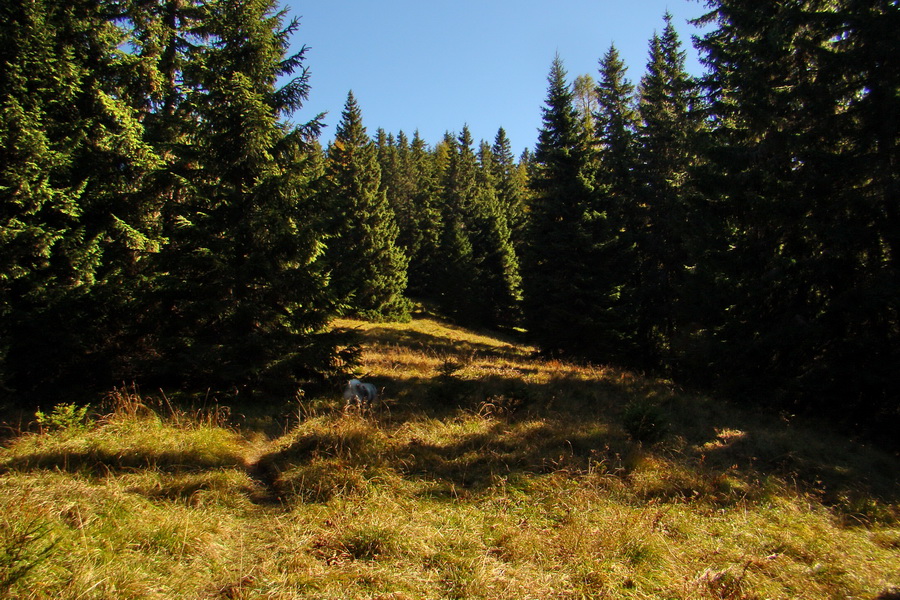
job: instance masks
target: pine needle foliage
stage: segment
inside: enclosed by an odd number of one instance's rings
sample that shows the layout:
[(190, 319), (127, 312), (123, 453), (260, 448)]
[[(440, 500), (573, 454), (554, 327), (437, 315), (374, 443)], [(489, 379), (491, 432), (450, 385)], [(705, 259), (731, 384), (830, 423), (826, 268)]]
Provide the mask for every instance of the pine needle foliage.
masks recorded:
[[(105, 1), (85, 3), (78, 11), (65, 4), (51, 1), (7, 3), (2, 9), (0, 64), (5, 72), (0, 80), (0, 134), (4, 149), (0, 164), (0, 340), (0, 376), (4, 386), (32, 392), (44, 385), (84, 385), (86, 373), (103, 376), (94, 367), (110, 359), (108, 340), (119, 340), (129, 320), (128, 300), (141, 276), (142, 260), (159, 249), (160, 233), (148, 215), (149, 206), (139, 190), (159, 161), (156, 151), (147, 143), (137, 110), (127, 102), (131, 91), (130, 83), (140, 72), (139, 64), (121, 48), (128, 40), (126, 32), (108, 17), (116, 11)], [(83, 322), (98, 323), (87, 331), (80, 326)]]
[(298, 25), (267, 0), (147, 3), (95, 1), (72, 6), (50, 0), (3, 5), (0, 130), (7, 152), (0, 167), (4, 197), (0, 230), (3, 389), (33, 396), (77, 394), (123, 380), (141, 380), (205, 390), (288, 384), (331, 370), (335, 356), (332, 342), (316, 337), (332, 310), (320, 261), (322, 234), (312, 229), (311, 193), (316, 164), (310, 141), (321, 126), (318, 116), (300, 126), (286, 121), (301, 108), (310, 88), (302, 49), (290, 55), (291, 37)]
[(899, 22), (896, 5), (889, 2), (779, 2), (764, 7), (745, 2), (725, 0), (713, 2), (702, 22), (715, 26), (699, 43), (710, 71), (704, 82), (716, 124), (708, 150), (707, 184), (725, 226), (721, 231), (727, 243), (715, 253), (713, 275), (719, 284), (709, 296), (718, 297), (729, 317), (709, 324), (717, 341), (737, 351), (719, 353), (715, 371), (728, 376), (737, 394), (757, 388), (777, 389), (784, 400), (815, 411), (830, 410), (836, 419), (897, 424), (896, 401), (887, 400), (895, 386), (898, 331), (897, 304), (896, 236), (897, 170), (886, 165), (896, 164), (900, 128), (896, 119), (897, 101), (896, 37), (885, 33)]
[(640, 87), (635, 149), (638, 161), (635, 168), (635, 178), (637, 182), (635, 232), (639, 279), (636, 290), (638, 343), (641, 353), (650, 364), (664, 364), (673, 359), (672, 339), (679, 323), (692, 319), (689, 296), (691, 271), (697, 264), (696, 240), (700, 237), (695, 233), (697, 196), (693, 175), (699, 156), (699, 140), (703, 127), (698, 86), (685, 70), (685, 55), (670, 13), (665, 13), (663, 33), (654, 35), (650, 42), (649, 60)]
[(378, 320), (407, 319), (411, 304), (404, 296), (407, 283), (408, 258), (398, 243), (399, 230), (393, 210), (381, 185), (381, 172), (374, 143), (367, 136), (359, 106), (351, 90), (348, 96), (334, 140), (328, 150), (324, 186), (326, 218), (331, 237), (326, 255), (331, 275), (330, 285), (334, 293), (347, 305), (349, 313)]
[(524, 257), (523, 277), (525, 322), (532, 339), (547, 353), (566, 353), (606, 360), (618, 360), (628, 337), (628, 327), (619, 306), (623, 284), (619, 268), (621, 239), (620, 228), (614, 221), (616, 215), (603, 190), (595, 186), (596, 153), (591, 140), (574, 107), (572, 94), (561, 59), (557, 56), (550, 71), (546, 105), (543, 110), (543, 123), (535, 157), (529, 227), (530, 244)]
[[(284, 23), (285, 14), (268, 0), (244, 2), (223, 1), (200, 7), (201, 22), (190, 32), (202, 42), (190, 45), (183, 73), (183, 101), (189, 145), (180, 149), (179, 167), (184, 171), (176, 198), (162, 209), (170, 242), (160, 256), (154, 309), (168, 314), (158, 335), (169, 362), (147, 368), (219, 389), (248, 385), (288, 385), (329, 367), (331, 350), (327, 341), (314, 339), (331, 309), (321, 262), (321, 235), (312, 229), (311, 181), (315, 173), (307, 138), (321, 126), (317, 118), (301, 126), (289, 126), (284, 119), (300, 108), (308, 93), (307, 73), (299, 69), (305, 49), (292, 56), (287, 53), (296, 23)], [(275, 87), (278, 78), (292, 76), (280, 87)]]

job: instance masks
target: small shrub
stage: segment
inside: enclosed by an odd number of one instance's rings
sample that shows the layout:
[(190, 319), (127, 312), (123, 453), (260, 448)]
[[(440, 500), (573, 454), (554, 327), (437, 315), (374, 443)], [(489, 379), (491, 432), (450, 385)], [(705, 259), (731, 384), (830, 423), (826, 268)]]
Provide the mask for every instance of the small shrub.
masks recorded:
[(23, 522), (19, 520), (11, 521), (5, 518), (0, 524), (0, 591), (7, 591), (17, 582), (21, 580), (34, 568), (46, 559), (52, 551), (55, 544), (51, 541), (48, 526), (33, 520)]
[(456, 376), (461, 371), (472, 365), (475, 359), (475, 352), (469, 352), (467, 353), (460, 353), (453, 357), (449, 357), (442, 361), (437, 368), (440, 377), (445, 378), (450, 378)]
[(440, 377), (445, 378), (450, 378), (455, 376), (460, 371), (466, 367), (464, 363), (452, 360), (453, 359), (446, 359), (437, 368)]
[(38, 410), (35, 414), (38, 425), (43, 429), (58, 430), (80, 430), (86, 428), (87, 424), (87, 415), (90, 405), (79, 407), (74, 404), (68, 403), (62, 403), (55, 406), (52, 411), (48, 414)]
[(456, 407), (464, 405), (468, 402), (469, 397), (477, 386), (477, 382), (462, 379), (455, 376), (442, 376), (436, 379), (435, 385), (429, 387), (428, 392), (428, 399), (433, 405), (445, 407)]
[(649, 402), (636, 401), (630, 403), (625, 407), (623, 415), (623, 427), (630, 437), (636, 441), (651, 444), (661, 440), (669, 430), (664, 413), (659, 407)]

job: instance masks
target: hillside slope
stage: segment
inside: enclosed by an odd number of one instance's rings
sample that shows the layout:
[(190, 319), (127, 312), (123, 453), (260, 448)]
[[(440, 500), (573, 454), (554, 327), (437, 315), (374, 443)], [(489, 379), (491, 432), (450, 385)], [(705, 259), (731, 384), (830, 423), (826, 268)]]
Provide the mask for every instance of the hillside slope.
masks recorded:
[(516, 343), (422, 319), (400, 325), (341, 320), (334, 327), (358, 333), (362, 343), (360, 376), (381, 388), (381, 397), (372, 407), (345, 409), (338, 388), (325, 395), (299, 394), (279, 419), (234, 415), (217, 408), (189, 412), (121, 389), (113, 393), (101, 417), (83, 420), (61, 407), (42, 433), (21, 433), (0, 451), (0, 589), (10, 598), (394, 598), (675, 598), (679, 599), (824, 598), (892, 599), (900, 582), (900, 513), (897, 458), (779, 416), (762, 414), (682, 391), (672, 384), (609, 368), (543, 360)]

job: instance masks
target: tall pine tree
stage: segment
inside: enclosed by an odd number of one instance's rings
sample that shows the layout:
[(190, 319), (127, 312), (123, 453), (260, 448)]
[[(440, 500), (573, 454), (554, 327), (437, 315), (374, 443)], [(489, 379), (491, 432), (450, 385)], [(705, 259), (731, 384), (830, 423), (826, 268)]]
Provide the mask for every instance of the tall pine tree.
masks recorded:
[(410, 144), (409, 152), (403, 162), (405, 172), (414, 182), (414, 190), (410, 200), (409, 230), (405, 236), (408, 246), (410, 263), (409, 268), (409, 285), (410, 293), (421, 297), (435, 296), (437, 283), (435, 279), (442, 258), (439, 249), (439, 242), (441, 229), (441, 213), (438, 172), (434, 155), (429, 149), (417, 130)]
[(609, 273), (616, 244), (616, 233), (607, 213), (599, 209), (599, 196), (594, 186), (595, 165), (590, 139), (573, 104), (573, 97), (561, 59), (557, 55), (551, 67), (546, 105), (543, 109), (543, 122), (535, 155), (529, 230), (530, 243), (523, 258), (524, 315), (529, 334), (544, 352), (574, 354), (602, 360), (614, 360), (621, 352), (623, 333), (617, 312), (620, 289)]
[(437, 160), (442, 161), (441, 151), (446, 151), (440, 182), (441, 186), (441, 227), (439, 241), (440, 259), (435, 283), (439, 304), (446, 313), (461, 321), (471, 321), (476, 313), (479, 301), (476, 283), (480, 256), (476, 255), (473, 246), (473, 214), (476, 206), (478, 190), (476, 157), (472, 146), (473, 140), (467, 126), (455, 139), (450, 133), (446, 133), (443, 145), (439, 146)]
[(108, 376), (108, 364), (122, 338), (119, 333), (129, 322), (127, 308), (135, 276), (142, 270), (144, 257), (157, 250), (160, 242), (152, 211), (141, 191), (159, 158), (145, 140), (137, 108), (128, 103), (141, 70), (133, 57), (122, 49), (128, 40), (126, 28), (114, 22), (113, 16), (121, 17), (122, 6), (102, 0), (80, 3), (77, 8), (54, 0), (4, 3), (0, 33), (0, 129), (4, 150), (0, 163), (0, 318), (0, 382), (24, 393), (44, 383), (62, 393), (66, 384), (79, 388)]
[(600, 62), (600, 77), (597, 88), (598, 105), (595, 119), (599, 158), (601, 165), (598, 174), (598, 181), (607, 187), (607, 191), (621, 207), (637, 201), (637, 129), (639, 118), (636, 108), (635, 88), (626, 76), (626, 66), (615, 46), (611, 46)]
[(525, 240), (527, 188), (527, 179), (524, 166), (516, 163), (506, 131), (501, 126), (496, 135), (491, 150), (493, 156), (492, 161), (492, 174), (502, 212), (505, 214), (512, 241), (517, 254), (521, 255)]
[(595, 128), (594, 139), (597, 155), (595, 178), (599, 210), (605, 215), (599, 234), (609, 248), (603, 269), (607, 287), (616, 289), (616, 327), (619, 332), (617, 357), (642, 364), (647, 364), (646, 349), (640, 347), (640, 333), (641, 311), (640, 300), (641, 276), (639, 255), (637, 251), (638, 239), (646, 221), (646, 211), (640, 200), (638, 174), (639, 165), (637, 131), (639, 116), (637, 112), (634, 85), (626, 78), (626, 66), (615, 46), (611, 46), (600, 61), (599, 78), (596, 90), (597, 108), (594, 117)]
[(670, 15), (666, 12), (664, 33), (654, 35), (650, 43), (650, 58), (640, 88), (637, 176), (639, 180), (639, 192), (636, 198), (642, 212), (636, 235), (640, 280), (637, 291), (638, 315), (638, 337), (642, 352), (652, 364), (666, 360), (673, 350), (671, 345), (677, 320), (689, 320), (690, 308), (683, 305), (693, 300), (684, 297), (688, 289), (686, 281), (697, 260), (692, 256), (691, 205), (693, 201), (692, 170), (696, 164), (701, 123), (697, 86), (685, 69), (685, 55)]
[(350, 91), (333, 143), (328, 150), (326, 169), (326, 209), (330, 212), (332, 238), (328, 243), (327, 255), (333, 291), (348, 305), (349, 312), (371, 319), (403, 319), (409, 316), (409, 303), (403, 295), (406, 288), (408, 260), (397, 243), (399, 230), (385, 191), (380, 184), (381, 173), (374, 144), (367, 136), (358, 104)]
[(515, 326), (519, 320), (519, 307), (521, 299), (519, 261), (513, 243), (506, 202), (502, 200), (498, 188), (500, 182), (494, 178), (499, 166), (494, 164), (495, 157), (490, 145), (483, 141), (480, 146), (478, 156), (478, 189), (472, 226), (474, 251), (478, 259), (477, 284), (479, 299), (478, 321), (489, 326)]
[(285, 120), (301, 108), (309, 92), (308, 73), (303, 67), (305, 48), (292, 55), (286, 54), (298, 22), (286, 22), (273, 0), (222, 0), (204, 4), (180, 78), (184, 89), (183, 107), (186, 144), (177, 146), (180, 183), (176, 196), (164, 206), (163, 219), (170, 242), (160, 255), (154, 309), (160, 326), (152, 333), (162, 357), (152, 365), (156, 374), (167, 379), (216, 389), (296, 385), (296, 381), (330, 370), (334, 352), (328, 341), (315, 335), (324, 325), (332, 308), (326, 292), (319, 234), (312, 229), (311, 181), (314, 175), (315, 153), (311, 140), (321, 126), (318, 117), (302, 125), (291, 125)]
[(899, 21), (892, 2), (859, 3), (852, 0), (755, 3), (737, 0), (715, 0), (703, 22), (717, 26), (700, 41), (710, 73), (705, 82), (717, 125), (709, 153), (711, 190), (726, 221), (727, 244), (717, 256), (723, 319), (710, 325), (723, 343), (718, 370), (744, 385), (738, 390), (751, 395), (758, 390), (780, 393), (783, 399), (820, 411), (829, 409), (858, 419), (870, 415), (897, 420), (897, 408), (888, 390), (895, 389), (898, 333), (897, 276), (892, 228), (896, 232), (896, 170), (886, 166), (897, 161), (896, 76), (897, 38), (889, 33)]

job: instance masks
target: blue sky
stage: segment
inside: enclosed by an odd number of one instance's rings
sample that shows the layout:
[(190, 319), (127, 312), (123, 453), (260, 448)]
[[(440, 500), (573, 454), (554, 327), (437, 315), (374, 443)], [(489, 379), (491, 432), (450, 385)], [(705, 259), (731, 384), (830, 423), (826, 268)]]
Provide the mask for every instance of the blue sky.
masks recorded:
[(539, 0), (320, 0), (312, 2), (288, 2), (289, 14), (302, 20), (293, 41), (309, 46), (306, 65), (311, 68), (311, 95), (297, 120), (328, 111), (323, 142), (333, 137), (348, 91), (352, 89), (362, 109), (364, 124), (371, 135), (380, 127), (393, 134), (402, 130), (411, 136), (416, 129), (430, 145), (439, 141), (447, 130), (458, 132), (467, 123), (475, 139), (492, 141), (499, 127), (504, 127), (516, 153), (535, 145), (547, 88), (547, 77), (554, 55), (559, 52), (571, 79), (586, 72), (597, 78), (598, 61), (614, 42), (628, 67), (630, 80), (637, 84), (646, 67), (649, 37), (663, 28), (663, 13), (670, 11), (688, 56), (688, 69), (698, 74), (701, 70), (690, 38), (697, 30), (685, 21), (703, 14), (706, 5), (699, 0)]

